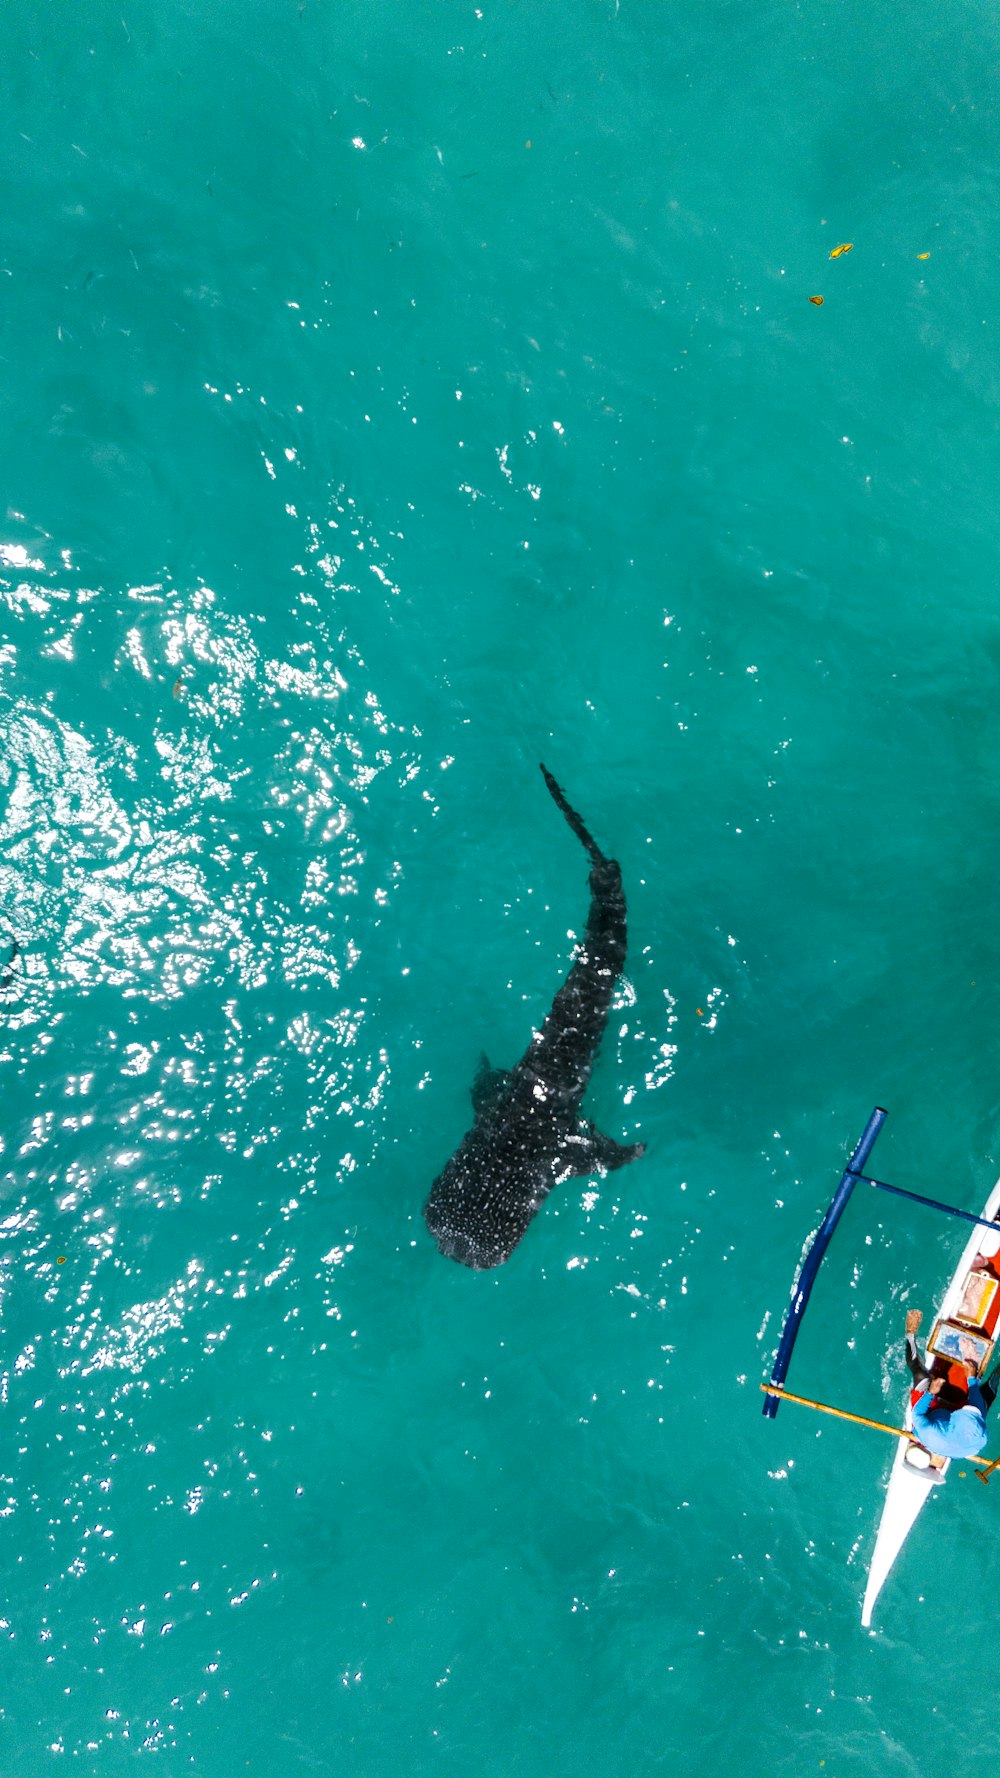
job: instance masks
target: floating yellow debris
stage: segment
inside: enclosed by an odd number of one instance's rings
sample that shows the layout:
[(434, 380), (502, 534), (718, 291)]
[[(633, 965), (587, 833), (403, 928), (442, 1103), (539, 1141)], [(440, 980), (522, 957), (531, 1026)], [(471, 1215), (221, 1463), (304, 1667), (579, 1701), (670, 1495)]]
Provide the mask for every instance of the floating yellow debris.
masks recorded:
[(917, 258), (921, 260), (928, 260), (931, 256), (930, 252), (922, 252), (917, 255)]
[(834, 248), (829, 254), (829, 258), (832, 260), (837, 258), (844, 254), (853, 250), (853, 243), (843, 243)]
[(64, 1265), (66, 1262), (66, 1256), (59, 1256), (56, 1261), (57, 1265)]
[(811, 304), (818, 306), (822, 306), (825, 300), (822, 295), (811, 295), (808, 299)]

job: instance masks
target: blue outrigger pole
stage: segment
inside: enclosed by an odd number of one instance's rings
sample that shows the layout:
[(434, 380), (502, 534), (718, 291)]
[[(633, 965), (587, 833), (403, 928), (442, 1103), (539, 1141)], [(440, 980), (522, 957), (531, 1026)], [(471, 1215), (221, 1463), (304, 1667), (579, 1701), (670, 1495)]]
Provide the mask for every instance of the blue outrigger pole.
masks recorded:
[[(858, 1179), (865, 1177), (863, 1170), (887, 1115), (883, 1108), (876, 1107), (871, 1114), (860, 1139), (841, 1178), (840, 1183), (801, 1267), (786, 1316), (771, 1375), (771, 1385), (779, 1389), (784, 1385), (794, 1345), (816, 1276), (830, 1240)], [(775, 1418), (780, 1399), (778, 1395), (766, 1394), (762, 1409), (764, 1417)]]

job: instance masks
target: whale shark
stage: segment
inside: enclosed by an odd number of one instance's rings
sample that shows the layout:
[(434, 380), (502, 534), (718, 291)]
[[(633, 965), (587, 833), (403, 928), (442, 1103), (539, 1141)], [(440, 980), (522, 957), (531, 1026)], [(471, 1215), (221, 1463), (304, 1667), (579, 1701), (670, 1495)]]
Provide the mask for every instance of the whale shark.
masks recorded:
[(590, 905), (585, 933), (547, 1015), (512, 1070), (493, 1068), (484, 1053), (472, 1089), (474, 1124), (434, 1183), (423, 1210), (427, 1227), (444, 1255), (476, 1270), (491, 1269), (507, 1261), (553, 1186), (572, 1176), (591, 1176), (616, 1170), (644, 1153), (644, 1143), (619, 1144), (583, 1118), (581, 1107), (627, 952), (626, 906), (619, 863), (605, 856), (545, 765), (540, 768), (551, 796), (590, 857)]

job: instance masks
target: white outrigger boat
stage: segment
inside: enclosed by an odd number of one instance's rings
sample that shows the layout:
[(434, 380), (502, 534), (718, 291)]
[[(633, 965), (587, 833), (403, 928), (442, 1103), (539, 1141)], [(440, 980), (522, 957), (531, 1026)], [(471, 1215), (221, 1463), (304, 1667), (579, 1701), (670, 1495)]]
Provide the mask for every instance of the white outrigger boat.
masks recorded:
[(1000, 1463), (977, 1456), (959, 1459), (934, 1456), (912, 1436), (911, 1396), (908, 1395), (903, 1429), (788, 1392), (784, 1385), (795, 1340), (823, 1255), (855, 1184), (861, 1182), (950, 1214), (974, 1226), (933, 1324), (926, 1346), (926, 1368), (944, 1372), (953, 1361), (972, 1362), (978, 1380), (984, 1379), (1000, 1333), (1000, 1180), (994, 1188), (980, 1216), (870, 1177), (863, 1169), (887, 1113), (876, 1107), (849, 1162), (824, 1219), (802, 1262), (777, 1350), (770, 1383), (762, 1384), (765, 1417), (774, 1418), (781, 1399), (789, 1399), (892, 1435), (897, 1442), (862, 1605), (862, 1625), (869, 1628), (874, 1604), (931, 1490), (945, 1482), (952, 1461), (976, 1465), (984, 1482)]
[[(937, 1359), (957, 1358), (974, 1343), (978, 1377), (984, 1377), (994, 1348), (1000, 1316), (1000, 1281), (992, 1270), (1000, 1248), (1000, 1233), (981, 1226), (973, 1230), (940, 1307), (924, 1357), (929, 1370)], [(861, 1617), (862, 1626), (869, 1628), (874, 1604), (921, 1510), (933, 1489), (946, 1481), (952, 1462), (963, 1459), (932, 1457), (919, 1442), (912, 1438), (898, 1440), (870, 1566)], [(982, 1214), (984, 1223), (994, 1221), (1000, 1208), (1000, 1181), (989, 1196)], [(904, 1425), (908, 1431), (912, 1426), (912, 1408), (908, 1393)]]

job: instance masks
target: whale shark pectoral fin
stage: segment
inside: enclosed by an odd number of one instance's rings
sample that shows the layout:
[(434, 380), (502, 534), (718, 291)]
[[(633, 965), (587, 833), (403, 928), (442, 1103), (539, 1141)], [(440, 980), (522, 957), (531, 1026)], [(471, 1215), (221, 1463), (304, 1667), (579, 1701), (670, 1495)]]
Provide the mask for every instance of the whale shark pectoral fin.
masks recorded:
[(497, 1102), (505, 1090), (511, 1078), (508, 1070), (491, 1068), (488, 1057), (483, 1051), (471, 1091), (474, 1114), (477, 1119), (489, 1111)]
[(580, 1175), (588, 1175), (600, 1170), (612, 1173), (645, 1154), (645, 1143), (624, 1145), (598, 1131), (591, 1121), (586, 1130), (573, 1144), (573, 1172)]

